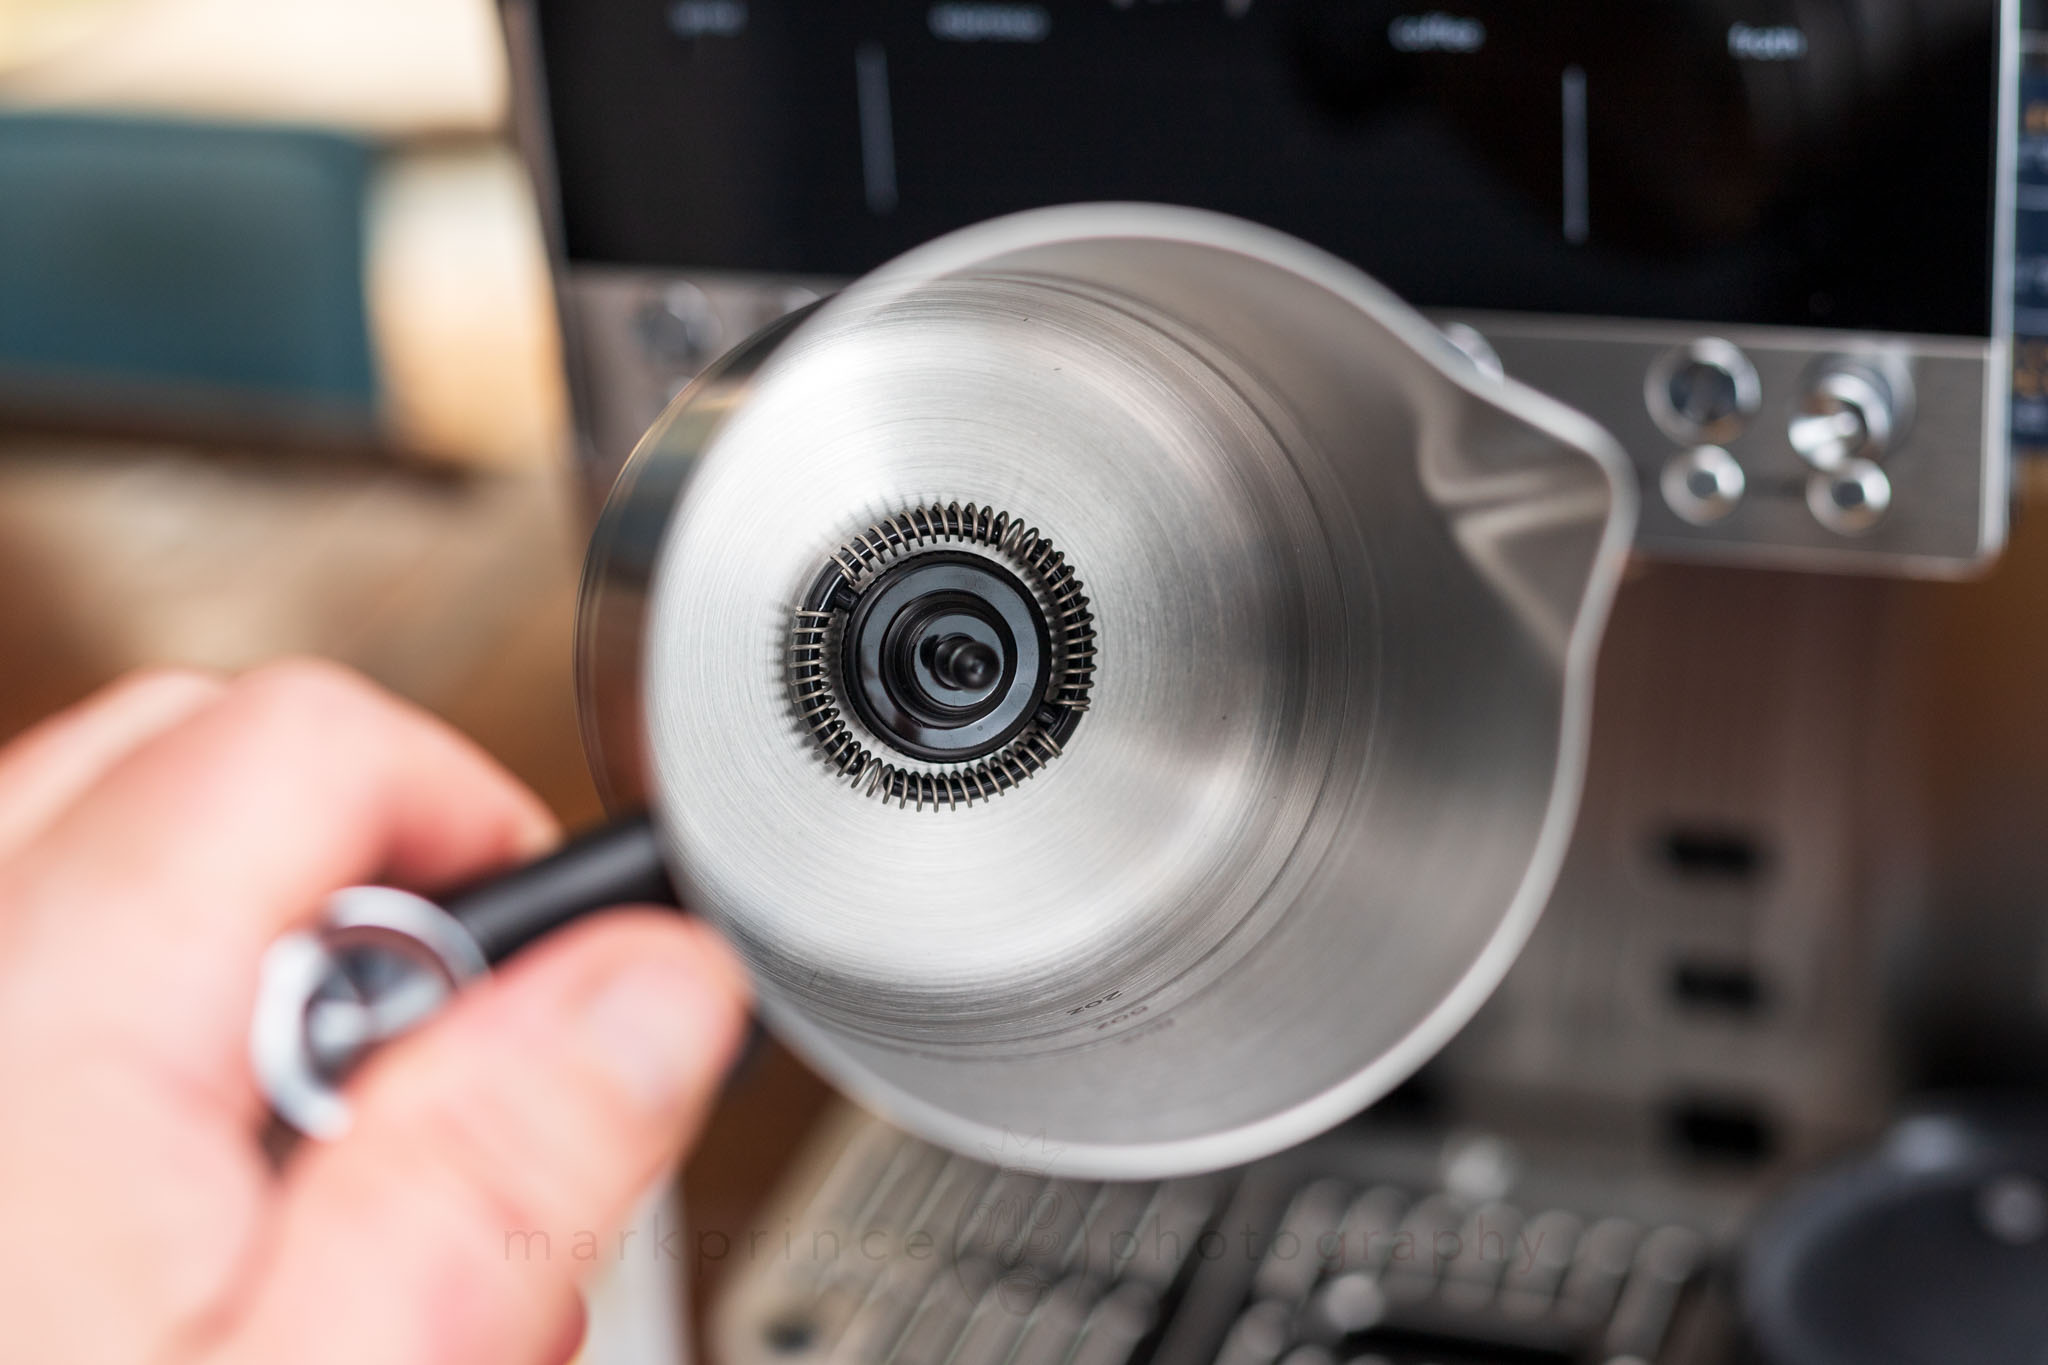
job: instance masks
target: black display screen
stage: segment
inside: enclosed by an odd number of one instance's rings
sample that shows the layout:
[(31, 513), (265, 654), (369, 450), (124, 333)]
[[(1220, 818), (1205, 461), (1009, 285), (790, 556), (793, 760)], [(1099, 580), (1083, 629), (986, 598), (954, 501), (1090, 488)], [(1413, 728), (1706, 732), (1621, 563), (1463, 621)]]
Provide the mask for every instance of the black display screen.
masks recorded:
[(1383, 0), (939, 0), (538, 0), (567, 253), (576, 262), (853, 275), (942, 232), (1023, 207), (1109, 198), (1190, 204), (1240, 215), (1293, 233), (1354, 261), (1416, 305), (1985, 336), (1991, 328), (1998, 0), (1464, 0), (1439, 6)]

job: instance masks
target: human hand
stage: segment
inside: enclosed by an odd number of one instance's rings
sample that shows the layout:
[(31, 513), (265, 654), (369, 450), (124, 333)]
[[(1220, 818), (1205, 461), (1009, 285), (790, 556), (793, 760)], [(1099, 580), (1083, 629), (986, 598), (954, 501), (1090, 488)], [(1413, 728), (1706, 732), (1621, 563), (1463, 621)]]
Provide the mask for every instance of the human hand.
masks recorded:
[(694, 1134), (741, 1035), (745, 987), (738, 966), (707, 928), (669, 912), (620, 910), (553, 935), (453, 1002), (442, 1018), (377, 1054), (350, 1085), (355, 1124), (341, 1142), (300, 1146), (279, 1172), (257, 1142), (265, 1113), (246, 1059), (246, 1035), (262, 950), (337, 888), (370, 880), (431, 891), (545, 850), (557, 833), (544, 808), (506, 773), (447, 728), (332, 665), (288, 662), (227, 682), (186, 674), (139, 675), (46, 722), (0, 752), (0, 1359), (99, 1365), (320, 1365), (551, 1365), (573, 1354), (583, 1326), (576, 1281), (589, 1262), (509, 1254), (512, 1234), (543, 1230), (558, 1247), (583, 1232), (606, 1237)]

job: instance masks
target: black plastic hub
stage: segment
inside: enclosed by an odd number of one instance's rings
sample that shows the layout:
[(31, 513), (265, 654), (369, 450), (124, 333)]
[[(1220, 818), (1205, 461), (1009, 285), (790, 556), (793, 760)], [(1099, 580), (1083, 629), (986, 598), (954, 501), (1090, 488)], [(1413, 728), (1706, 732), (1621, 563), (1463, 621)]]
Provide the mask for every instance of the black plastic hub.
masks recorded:
[(880, 739), (909, 756), (933, 762), (967, 762), (996, 752), (1026, 727), (1047, 693), (1052, 657), (1047, 625), (1032, 594), (1013, 573), (986, 558), (956, 551), (930, 551), (896, 562), (864, 589), (850, 611), (842, 638), (842, 674), (847, 698), (864, 724)]

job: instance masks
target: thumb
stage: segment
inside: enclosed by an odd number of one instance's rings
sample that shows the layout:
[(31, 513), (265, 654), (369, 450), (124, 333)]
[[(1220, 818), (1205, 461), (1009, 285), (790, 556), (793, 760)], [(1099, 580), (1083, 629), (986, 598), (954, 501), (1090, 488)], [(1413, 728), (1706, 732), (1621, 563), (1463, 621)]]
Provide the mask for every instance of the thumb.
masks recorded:
[(354, 1087), (355, 1127), (339, 1144), (303, 1150), (289, 1173), (270, 1267), (222, 1344), (221, 1361), (378, 1362), (382, 1365), (538, 1365), (554, 1358), (579, 1309), (575, 1286), (619, 1254), (617, 1231), (644, 1190), (693, 1138), (742, 1034), (744, 985), (738, 965), (706, 926), (668, 914), (629, 911), (590, 921), (528, 951), (499, 976), (463, 997), (436, 1024), (378, 1056)]

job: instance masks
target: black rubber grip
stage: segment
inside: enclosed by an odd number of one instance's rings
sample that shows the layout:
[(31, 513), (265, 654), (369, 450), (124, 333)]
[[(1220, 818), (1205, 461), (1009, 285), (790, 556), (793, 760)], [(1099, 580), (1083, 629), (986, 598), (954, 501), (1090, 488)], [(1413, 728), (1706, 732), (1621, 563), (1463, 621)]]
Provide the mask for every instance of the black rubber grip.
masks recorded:
[(443, 907), (469, 930), (489, 963), (498, 963), (537, 938), (585, 914), (623, 904), (677, 905), (677, 898), (666, 870), (659, 839), (648, 816), (642, 813), (582, 834), (548, 857), (460, 889), (442, 900)]

